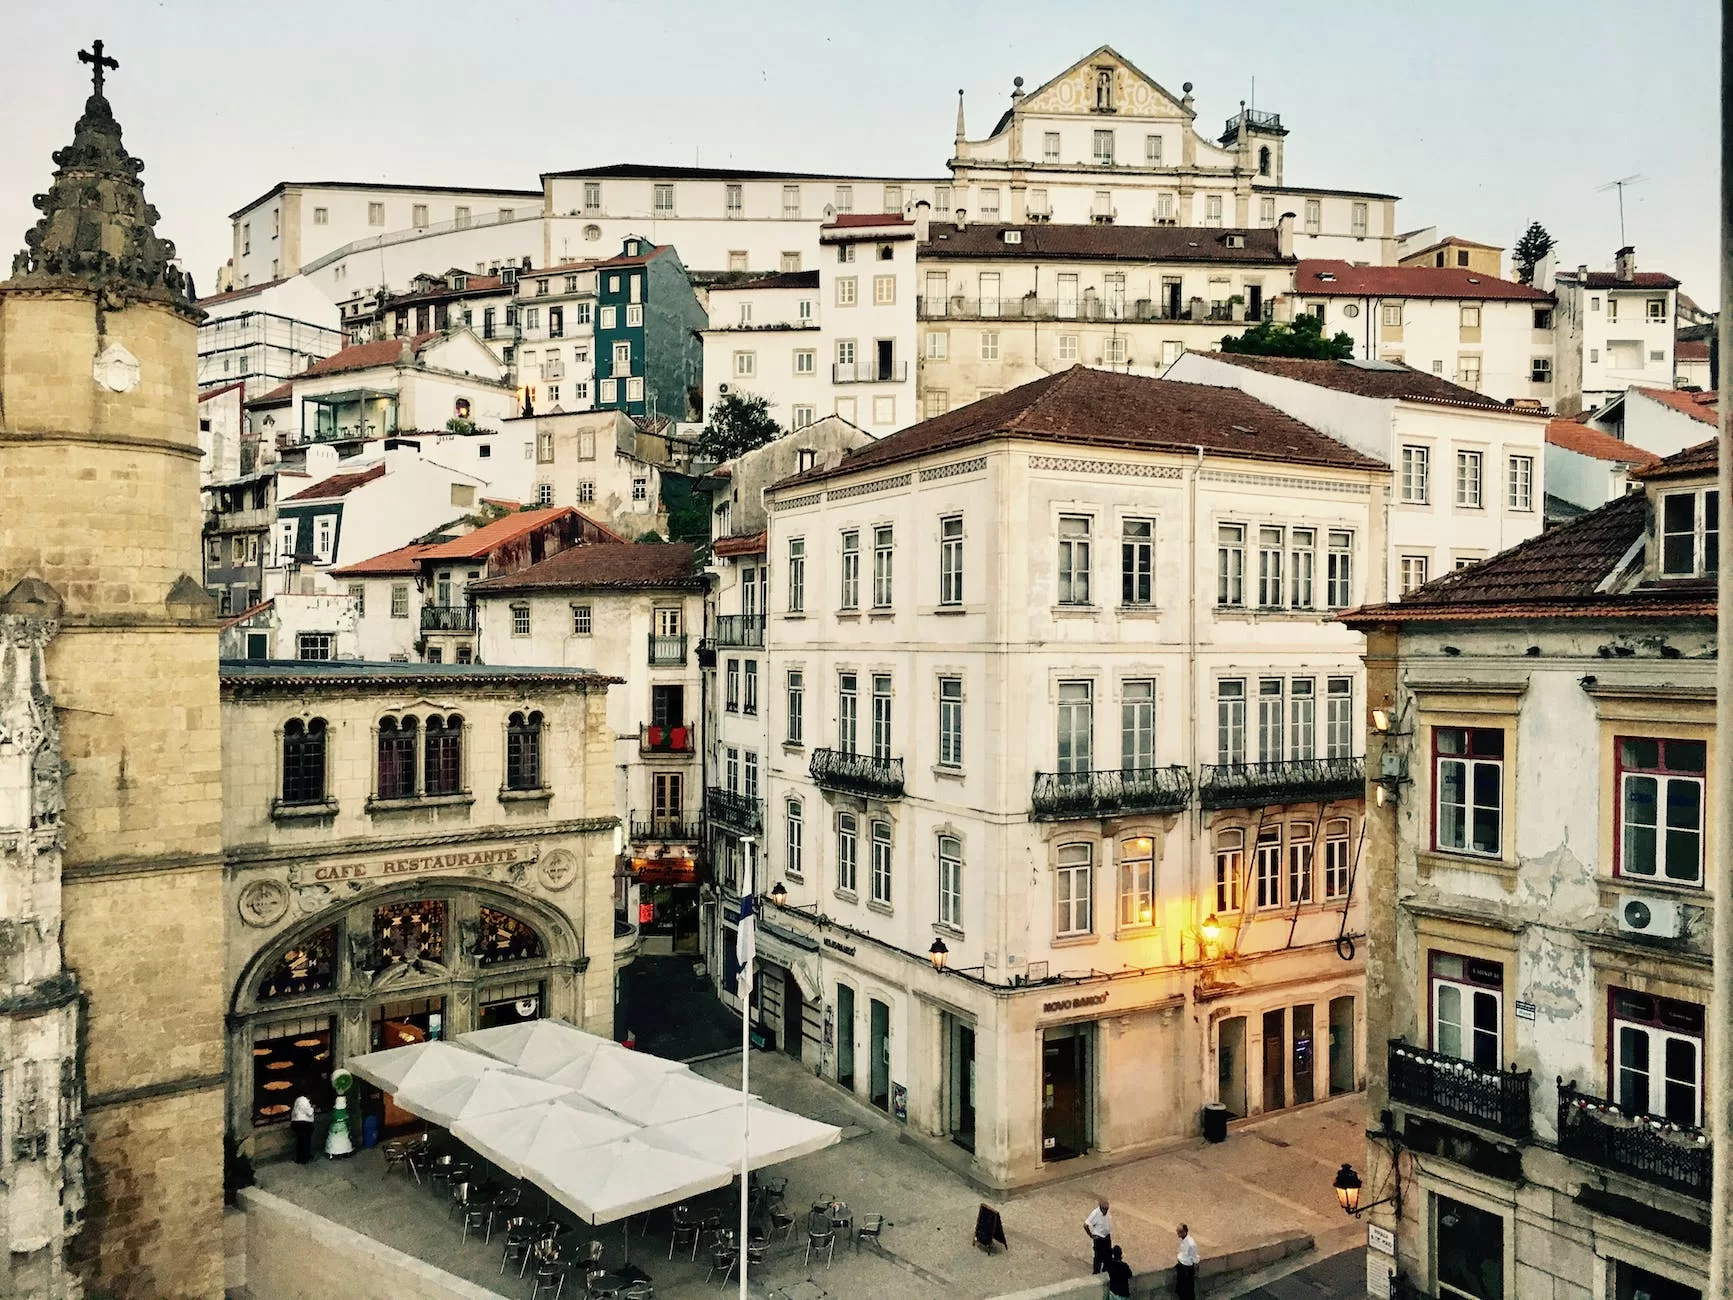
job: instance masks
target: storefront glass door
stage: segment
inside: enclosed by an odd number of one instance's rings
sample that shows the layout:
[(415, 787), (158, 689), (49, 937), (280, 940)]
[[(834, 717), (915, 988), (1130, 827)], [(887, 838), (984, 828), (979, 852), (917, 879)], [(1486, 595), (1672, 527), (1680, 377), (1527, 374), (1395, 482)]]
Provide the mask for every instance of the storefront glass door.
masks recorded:
[(835, 1036), (836, 1056), (836, 1080), (841, 1087), (853, 1092), (855, 1085), (855, 994), (852, 987), (838, 983), (837, 989)]
[(947, 1130), (952, 1141), (965, 1149), (973, 1151), (975, 1142), (975, 1026), (945, 1012), (941, 1017), (945, 1046), (945, 1104)]
[(890, 1108), (890, 1092), (889, 1069), (890, 1043), (889, 1006), (872, 998), (869, 1002), (870, 1103), (888, 1113)]
[(1089, 1055), (1093, 1040), (1093, 1025), (1074, 1025), (1046, 1031), (1043, 1038), (1043, 1115), (1042, 1154), (1044, 1160), (1067, 1159), (1084, 1153), (1090, 1146)]
[(1314, 1009), (1311, 1004), (1292, 1007), (1292, 1067), (1293, 1103), (1297, 1105), (1315, 1100), (1313, 1035), (1314, 1029)]
[(1356, 1091), (1355, 1000), (1351, 995), (1332, 999), (1329, 1005), (1329, 1091), (1332, 1096)]
[(1263, 1110), (1267, 1112), (1284, 1108), (1286, 1104), (1285, 1074), (1286, 1070), (1285, 1031), (1286, 1009), (1265, 1012), (1263, 1018)]
[(1217, 1098), (1233, 1118), (1243, 1118), (1247, 1113), (1246, 1017), (1240, 1016), (1223, 1019), (1218, 1030), (1218, 1091)]

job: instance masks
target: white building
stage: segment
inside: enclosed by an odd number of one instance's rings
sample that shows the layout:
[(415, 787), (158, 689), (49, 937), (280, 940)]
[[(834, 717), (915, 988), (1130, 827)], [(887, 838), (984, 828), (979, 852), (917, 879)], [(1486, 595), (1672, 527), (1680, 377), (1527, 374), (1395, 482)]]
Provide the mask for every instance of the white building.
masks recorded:
[(529, 409), (539, 413), (586, 411), (594, 406), (596, 368), (594, 354), (597, 296), (597, 263), (583, 261), (522, 270), (516, 277), (512, 319), (516, 332), (516, 352), (507, 358)]
[(1665, 458), (1715, 435), (1718, 425), (1718, 394), (1713, 391), (1695, 393), (1669, 388), (1633, 386), (1622, 393), (1611, 396), (1587, 418), (1587, 423), (1642, 451)]
[(1355, 341), (1356, 357), (1399, 362), (1498, 400), (1530, 402), (1551, 406), (1555, 391), (1556, 328), (1553, 295), (1542, 290), (1459, 267), (1410, 266), (1356, 267), (1341, 261), (1310, 260), (1299, 263), (1294, 279), (1295, 314), (1304, 311), (1323, 318), (1325, 337), (1346, 331)]
[(1632, 487), (1631, 473), (1659, 459), (1656, 455), (1588, 424), (1556, 417), (1547, 424), (1545, 458), (1546, 514), (1548, 524), (1564, 522), (1624, 496)]
[(1680, 338), (1675, 341), (1675, 383), (1679, 388), (1707, 391), (1713, 389), (1709, 339)]
[(1167, 378), (1236, 387), (1391, 467), (1395, 477), (1381, 553), (1367, 557), (1384, 568), (1383, 583), (1395, 596), (1446, 572), (1472, 564), (1538, 533), (1544, 524), (1546, 415), (1511, 408), (1439, 378), (1393, 362), (1299, 360), (1221, 353), (1188, 353), (1167, 371)]
[(1637, 271), (1634, 248), (1626, 246), (1616, 254), (1614, 271), (1591, 271), (1583, 264), (1575, 272), (1557, 271), (1550, 286), (1558, 301), (1558, 359), (1557, 412), (1566, 415), (1601, 406), (1633, 385), (1673, 389), (1678, 280), (1666, 273)]
[[(721, 396), (732, 392), (762, 396), (769, 402), (770, 412), (784, 428), (793, 430), (813, 421), (820, 412), (828, 413), (832, 389), (828, 369), (821, 371), (820, 357), (829, 358), (831, 338), (823, 329), (823, 303), (819, 270), (809, 269), (711, 285), (707, 295), (709, 323), (703, 334), (704, 413), (708, 414)], [(736, 375), (736, 369), (748, 369), (751, 373)]]
[(539, 505), (576, 506), (587, 515), (626, 537), (635, 539), (647, 532), (666, 533), (667, 517), (661, 494), (663, 465), (646, 453), (663, 448), (664, 440), (644, 434), (631, 418), (616, 410), (569, 413), (539, 413), (504, 422), (507, 433), (522, 436), (534, 446), (534, 483), (527, 498)]
[(403, 294), (381, 288), (359, 292), (342, 299), (337, 305), (345, 336), (351, 344), (406, 337), (463, 326), (471, 327), (509, 369), (515, 336), (515, 268), (505, 267), (492, 274), (480, 274), (453, 268), (442, 274), (425, 273), (414, 276)]
[(338, 352), (345, 344), (338, 311), (331, 299), (304, 277), (295, 276), (200, 299), (198, 306), (207, 314), (198, 331), (198, 383), (201, 390), (237, 382), (244, 383), (246, 399), (257, 397), (307, 368), (312, 363)]
[(1051, 1162), (1088, 1151), (1123, 1152), (1193, 1135), (1206, 1100), (1247, 1116), (1359, 1087), (1361, 891), (1354, 884), (1362, 792), (1360, 644), (1329, 611), (1381, 596), (1387, 467), (1240, 392), (1076, 368), (923, 423), (775, 485), (768, 496), (768, 534), (716, 543), (738, 577), (724, 580), (716, 641), (723, 715), (720, 788), (710, 791), (723, 924), (711, 959), (728, 997), (738, 997), (731, 953), (743, 834), (757, 833), (762, 852), (757, 1019), (765, 1034), (992, 1186), (1038, 1181)]

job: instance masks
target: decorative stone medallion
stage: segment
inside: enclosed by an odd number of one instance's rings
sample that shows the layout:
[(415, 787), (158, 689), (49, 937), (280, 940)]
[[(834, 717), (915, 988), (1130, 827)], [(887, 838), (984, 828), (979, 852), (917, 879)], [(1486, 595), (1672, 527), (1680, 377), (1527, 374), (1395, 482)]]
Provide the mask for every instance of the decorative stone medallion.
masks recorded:
[(93, 366), (93, 374), (96, 382), (113, 392), (120, 393), (132, 392), (140, 383), (140, 364), (137, 358), (119, 343), (112, 343), (96, 357)]
[(551, 892), (559, 892), (570, 886), (579, 871), (575, 856), (568, 850), (556, 849), (541, 857), (538, 864), (538, 877), (543, 887)]
[(251, 882), (241, 891), (238, 903), (239, 914), (245, 923), (256, 928), (266, 928), (280, 921), (290, 908), (290, 894), (286, 885), (274, 879), (262, 879)]

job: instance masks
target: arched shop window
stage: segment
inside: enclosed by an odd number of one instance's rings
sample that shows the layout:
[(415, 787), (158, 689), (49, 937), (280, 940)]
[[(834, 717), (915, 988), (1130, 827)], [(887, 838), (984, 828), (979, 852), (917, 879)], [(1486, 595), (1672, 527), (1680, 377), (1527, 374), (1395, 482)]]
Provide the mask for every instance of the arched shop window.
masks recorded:
[(507, 913), (483, 906), (479, 910), (480, 934), (475, 956), (479, 964), (485, 966), (514, 961), (539, 958), (546, 954), (540, 935), (524, 921)]
[(418, 966), (422, 962), (444, 963), (448, 925), (447, 903), (439, 900), (415, 900), (378, 907), (374, 913), (373, 936), (376, 948), (376, 969), (402, 963)]
[(253, 1122), (258, 1125), (287, 1124), (294, 1098), (304, 1093), (319, 1107), (330, 1106), (332, 1096), (327, 1079), (332, 1069), (331, 1052), (333, 1021), (328, 1015), (255, 1024), (252, 1036), (253, 1074)]
[(297, 946), (287, 949), (259, 986), (258, 998), (262, 1001), (328, 990), (332, 986), (335, 968), (336, 927), (327, 927), (313, 933)]

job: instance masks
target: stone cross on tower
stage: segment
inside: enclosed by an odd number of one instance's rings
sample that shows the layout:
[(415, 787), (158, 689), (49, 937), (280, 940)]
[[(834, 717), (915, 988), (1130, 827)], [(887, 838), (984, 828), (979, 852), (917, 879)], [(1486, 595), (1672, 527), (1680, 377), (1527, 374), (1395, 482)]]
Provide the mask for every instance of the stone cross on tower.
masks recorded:
[(95, 96), (102, 96), (106, 69), (118, 70), (119, 65), (117, 60), (104, 54), (104, 43), (100, 38), (92, 42), (92, 49), (88, 51), (79, 51), (77, 56), (79, 61), (91, 64)]

